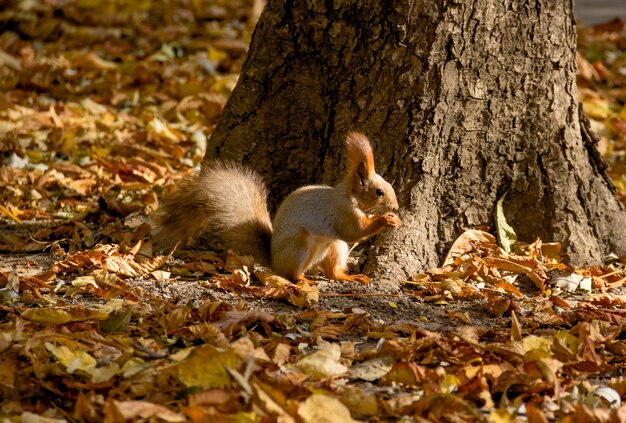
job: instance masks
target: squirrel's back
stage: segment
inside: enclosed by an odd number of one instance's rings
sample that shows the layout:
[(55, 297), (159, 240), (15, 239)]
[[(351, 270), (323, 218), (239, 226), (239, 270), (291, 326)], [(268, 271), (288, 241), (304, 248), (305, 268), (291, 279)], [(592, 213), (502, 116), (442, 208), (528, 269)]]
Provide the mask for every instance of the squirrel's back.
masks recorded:
[(324, 185), (312, 185), (299, 188), (287, 196), (278, 209), (274, 218), (274, 238), (289, 237), (295, 236), (297, 231), (301, 228), (323, 237), (337, 238), (336, 230), (334, 226), (336, 217), (343, 209), (349, 211), (353, 206), (347, 198), (338, 195), (335, 188)]
[(267, 190), (261, 178), (253, 170), (233, 162), (212, 161), (202, 163), (200, 174), (183, 178), (179, 186), (165, 201), (157, 218), (159, 228), (155, 238), (160, 245), (169, 247), (181, 240), (187, 242), (205, 233), (222, 241), (225, 247), (235, 250), (238, 254), (251, 254), (260, 263), (266, 265), (270, 263), (269, 253), (272, 234), (272, 226), (267, 207)]

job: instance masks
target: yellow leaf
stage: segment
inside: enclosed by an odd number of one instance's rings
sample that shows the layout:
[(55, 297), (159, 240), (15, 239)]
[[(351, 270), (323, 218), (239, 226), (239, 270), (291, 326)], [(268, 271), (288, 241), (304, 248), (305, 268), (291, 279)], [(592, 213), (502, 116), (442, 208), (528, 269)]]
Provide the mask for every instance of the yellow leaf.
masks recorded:
[(487, 419), (488, 423), (509, 423), (514, 421), (513, 416), (505, 409), (494, 409), (489, 415)]
[(73, 350), (66, 346), (62, 345), (57, 346), (51, 343), (47, 342), (45, 344), (45, 348), (54, 355), (57, 360), (64, 366), (69, 373), (73, 373), (74, 371), (79, 370), (87, 372), (91, 369), (95, 367), (97, 363), (95, 358), (86, 352), (81, 350)]
[(560, 331), (555, 334), (555, 338), (559, 340), (561, 344), (567, 348), (573, 355), (577, 355), (580, 343), (579, 339), (575, 336), (566, 331)]
[(153, 118), (148, 124), (148, 130), (152, 133), (167, 139), (174, 142), (179, 142), (183, 139), (180, 133), (174, 129), (166, 122), (157, 118)]
[(94, 276), (81, 276), (76, 278), (72, 281), (72, 285), (75, 287), (79, 288), (87, 285), (91, 285), (95, 287), (95, 288), (99, 288), (95, 280)]
[(42, 152), (37, 150), (26, 150), (26, 155), (30, 161), (30, 162), (35, 163), (39, 163), (43, 162), (46, 158)]
[(230, 383), (230, 377), (226, 369), (236, 369), (240, 361), (239, 356), (231, 350), (221, 350), (209, 345), (204, 345), (193, 348), (188, 357), (178, 364), (178, 374), (179, 380), (189, 387), (196, 386), (206, 389), (213, 388), (217, 388), (222, 389), (228, 387)]
[(379, 411), (377, 399), (375, 392), (370, 391), (354, 386), (348, 386), (341, 396), (341, 402), (347, 406), (351, 411), (359, 415), (370, 416), (375, 416), (379, 414)]
[(105, 366), (99, 367), (94, 367), (86, 370), (91, 377), (91, 381), (94, 383), (100, 383), (108, 381), (115, 376), (120, 373), (120, 369), (117, 364), (113, 362)]
[(146, 369), (150, 367), (150, 365), (140, 358), (134, 357), (125, 362), (121, 370), (123, 377), (131, 377)]
[(551, 346), (551, 342), (548, 338), (532, 335), (525, 337), (522, 341), (522, 345), (526, 353), (525, 356), (525, 361), (534, 361), (540, 358), (547, 358), (552, 356)]
[(273, 392), (273, 390), (270, 386), (265, 387), (260, 383), (251, 382), (251, 385), (255, 393), (259, 400), (259, 404), (264, 411), (277, 417), (276, 421), (284, 423), (295, 423), (295, 419), (291, 417), (283, 407), (285, 400), (284, 395), (280, 392)]
[(1, 214), (15, 221), (16, 222), (20, 222), (20, 217), (19, 219), (20, 210), (10, 204), (6, 206), (0, 204), (0, 214)]
[(315, 394), (306, 399), (298, 408), (298, 414), (305, 423), (348, 423), (357, 422), (351, 416), (349, 411), (346, 406), (341, 403), (338, 399), (330, 396), (319, 394)]
[(207, 50), (207, 57), (210, 61), (214, 61), (217, 62), (224, 59), (228, 57), (228, 54), (225, 52), (209, 46)]
[(440, 384), (440, 388), (441, 392), (447, 394), (451, 394), (457, 391), (459, 386), (461, 385), (461, 382), (456, 375), (452, 374), (447, 374), (443, 379)]
[[(228, 416), (228, 423), (261, 423), (263, 419), (259, 415), (253, 412), (238, 412), (240, 413), (233, 414)], [(286, 423), (288, 421), (283, 419), (284, 420), (278, 420)]]
[(595, 99), (591, 101), (583, 101), (583, 110), (590, 118), (598, 120), (602, 120), (606, 119), (612, 115), (611, 111), (610, 111), (608, 103), (599, 99)]
[(74, 321), (97, 320), (103, 320), (107, 318), (109, 314), (96, 310), (90, 310), (83, 308), (72, 309), (71, 312), (62, 309), (54, 308), (30, 308), (21, 313), (21, 317), (27, 320), (46, 325), (54, 325), (63, 324)]
[(348, 368), (340, 363), (339, 360), (341, 356), (341, 350), (339, 344), (329, 343), (323, 343), (321, 349), (303, 358), (294, 365), (303, 372), (317, 378), (323, 378), (343, 374), (347, 372)]
[(125, 302), (121, 299), (113, 299), (99, 307), (98, 311), (108, 316), (109, 315), (114, 312), (121, 311), (123, 308)]

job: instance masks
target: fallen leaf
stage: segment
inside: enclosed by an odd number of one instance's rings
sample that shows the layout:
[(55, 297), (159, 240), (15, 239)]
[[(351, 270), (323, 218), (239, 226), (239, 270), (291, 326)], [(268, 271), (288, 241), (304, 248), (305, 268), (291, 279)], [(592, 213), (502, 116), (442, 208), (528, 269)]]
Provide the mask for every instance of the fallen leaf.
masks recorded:
[(76, 321), (97, 320), (103, 320), (108, 317), (108, 313), (98, 310), (94, 310), (79, 306), (69, 310), (61, 308), (30, 308), (21, 313), (21, 318), (45, 325), (58, 325)]
[(178, 364), (178, 377), (186, 386), (191, 387), (197, 386), (205, 389), (214, 388), (218, 388), (222, 389), (228, 387), (232, 382), (227, 370), (228, 368), (235, 369), (239, 366), (240, 361), (239, 356), (230, 350), (221, 350), (209, 345), (201, 345), (203, 346), (194, 347), (188, 357)]
[(453, 264), (455, 258), (460, 257), (464, 254), (474, 252), (477, 245), (492, 244), (496, 243), (495, 237), (487, 232), (471, 229), (467, 230), (456, 239), (447, 254), (441, 267), (445, 267)]
[(382, 378), (392, 367), (395, 362), (396, 361), (389, 357), (379, 357), (351, 366), (348, 371), (349, 375), (352, 378), (360, 379), (372, 382)]
[(522, 340), (522, 330), (520, 324), (514, 311), (511, 311), (511, 340), (515, 342), (515, 341), (519, 341)]
[(171, 410), (166, 407), (146, 401), (118, 401), (111, 399), (106, 403), (104, 421), (107, 423), (119, 422), (131, 420), (144, 419), (151, 419), (156, 418), (170, 423), (185, 422), (186, 418), (182, 415)]
[(345, 374), (349, 369), (339, 362), (341, 355), (341, 349), (338, 344), (330, 343), (322, 343), (320, 347), (316, 352), (304, 357), (293, 365), (301, 371), (318, 379)]
[(351, 416), (348, 408), (337, 399), (330, 396), (319, 394), (313, 394), (298, 406), (298, 414), (305, 423), (350, 423), (357, 422)]
[(501, 245), (505, 252), (510, 253), (517, 242), (517, 236), (513, 228), (508, 223), (504, 214), (503, 207), (503, 202), (506, 196), (506, 192), (496, 203), (495, 212), (495, 218), (496, 230), (499, 243)]

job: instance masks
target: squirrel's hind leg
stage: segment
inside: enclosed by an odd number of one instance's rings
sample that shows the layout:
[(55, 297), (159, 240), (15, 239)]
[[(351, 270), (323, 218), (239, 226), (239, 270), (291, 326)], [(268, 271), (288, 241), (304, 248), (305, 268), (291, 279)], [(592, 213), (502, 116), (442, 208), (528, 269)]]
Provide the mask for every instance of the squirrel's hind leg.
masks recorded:
[(328, 279), (332, 279), (340, 281), (350, 281), (364, 284), (370, 282), (370, 278), (363, 274), (349, 275), (347, 273), (347, 260), (349, 255), (350, 247), (346, 242), (338, 240), (334, 242), (327, 248), (325, 257), (321, 264), (324, 270), (324, 274)]
[(304, 227), (298, 229), (297, 234), (291, 237), (283, 237), (272, 240), (272, 267), (275, 272), (293, 282), (302, 281), (306, 281), (312, 284), (316, 284), (316, 282), (310, 280), (303, 275), (310, 267), (324, 258), (326, 251), (326, 245), (318, 239), (310, 234), (310, 232)]

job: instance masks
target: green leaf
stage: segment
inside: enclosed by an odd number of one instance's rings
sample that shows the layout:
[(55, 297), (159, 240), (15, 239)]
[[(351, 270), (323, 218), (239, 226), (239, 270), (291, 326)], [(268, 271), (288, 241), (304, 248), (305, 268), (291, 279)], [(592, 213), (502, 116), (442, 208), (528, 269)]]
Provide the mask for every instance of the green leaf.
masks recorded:
[(503, 210), (503, 203), (506, 193), (497, 201), (495, 213), (495, 218), (497, 234), (498, 241), (501, 246), (507, 253), (511, 252), (513, 247), (517, 242), (517, 236), (513, 228), (507, 223)]

